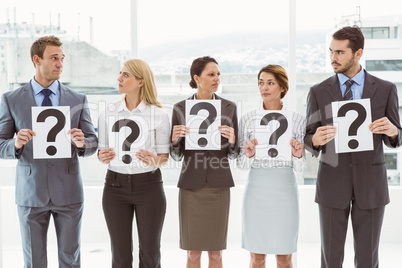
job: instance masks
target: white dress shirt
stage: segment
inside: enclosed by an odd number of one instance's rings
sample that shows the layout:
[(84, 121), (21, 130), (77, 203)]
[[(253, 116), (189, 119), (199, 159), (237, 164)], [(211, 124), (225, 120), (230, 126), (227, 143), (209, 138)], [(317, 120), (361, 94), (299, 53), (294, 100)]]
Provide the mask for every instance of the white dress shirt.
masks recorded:
[[(153, 105), (146, 105), (143, 101), (134, 109), (131, 112), (127, 107), (124, 99), (108, 107), (101, 115), (100, 113), (98, 125), (99, 140), (98, 149), (101, 150), (109, 148), (109, 130), (111, 126), (108, 126), (109, 117), (113, 117), (117, 119), (122, 117), (126, 118), (132, 116), (139, 116), (147, 122), (149, 130), (148, 138), (144, 145), (143, 149), (154, 154), (168, 154), (170, 145), (170, 125), (168, 115), (165, 111), (158, 107)], [(130, 164), (122, 166), (116, 166), (109, 164), (108, 168), (112, 171), (124, 174), (135, 174), (148, 172), (156, 170), (158, 168), (153, 166), (148, 166), (136, 159), (139, 163), (134, 165)], [(117, 151), (115, 148), (116, 156), (117, 158)], [(111, 107), (115, 108), (112, 110), (109, 108)]]
[[(239, 139), (240, 153), (237, 159), (237, 167), (244, 169), (250, 168), (271, 167), (292, 167), (296, 171), (302, 171), (304, 167), (305, 161), (305, 154), (303, 149), (303, 157), (299, 159), (291, 155), (291, 161), (285, 161), (282, 159), (259, 159), (254, 157), (248, 158), (245, 154), (245, 144), (250, 140), (255, 138), (255, 130), (256, 120), (261, 120), (261, 118), (257, 116), (257, 111), (264, 110), (262, 102), (260, 108), (249, 112), (243, 115), (240, 122), (239, 131)], [(286, 109), (282, 106), (282, 110), (285, 110), (291, 113), (293, 126), (292, 131), (292, 138), (302, 143), (304, 139), (306, 126), (306, 121), (304, 117), (298, 113)]]

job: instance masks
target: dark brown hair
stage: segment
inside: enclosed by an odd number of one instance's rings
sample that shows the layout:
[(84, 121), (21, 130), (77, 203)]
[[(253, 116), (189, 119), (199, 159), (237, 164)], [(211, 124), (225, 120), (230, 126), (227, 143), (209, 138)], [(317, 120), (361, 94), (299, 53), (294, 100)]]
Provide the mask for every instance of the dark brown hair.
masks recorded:
[(35, 41), (32, 45), (30, 51), (31, 55), (31, 59), (35, 67), (35, 62), (34, 64), (33, 59), (34, 55), (36, 55), (43, 59), (43, 55), (47, 45), (60, 47), (63, 45), (62, 44), (58, 38), (54, 36), (43, 36)]
[(218, 65), (217, 61), (213, 58), (208, 56), (206, 56), (195, 59), (193, 62), (190, 69), (191, 80), (189, 83), (190, 87), (195, 89), (197, 88), (197, 84), (194, 79), (194, 75), (200, 76), (203, 71), (204, 71), (205, 67), (208, 63), (213, 62), (217, 64)]
[(352, 26), (347, 26), (340, 29), (333, 34), (332, 38), (336, 40), (349, 40), (349, 44), (348, 47), (351, 48), (353, 53), (354, 53), (360, 49), (364, 49), (364, 36), (359, 27), (355, 25), (356, 26), (350, 27)]
[(260, 76), (262, 72), (270, 73), (273, 75), (274, 75), (276, 81), (279, 83), (280, 87), (284, 89), (284, 90), (285, 91), (281, 92), (281, 99), (284, 98), (288, 91), (289, 87), (288, 82), (288, 78), (287, 74), (285, 70), (282, 66), (278, 65), (267, 65), (260, 70), (258, 74), (258, 80), (260, 80)]

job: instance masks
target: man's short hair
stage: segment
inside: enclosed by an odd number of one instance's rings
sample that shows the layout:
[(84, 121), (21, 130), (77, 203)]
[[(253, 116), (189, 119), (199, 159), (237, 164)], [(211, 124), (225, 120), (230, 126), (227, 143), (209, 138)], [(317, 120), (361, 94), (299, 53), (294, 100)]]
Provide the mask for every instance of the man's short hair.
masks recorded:
[[(33, 56), (36, 55), (43, 59), (43, 55), (47, 45), (55, 46), (60, 47), (62, 46), (62, 42), (59, 39), (59, 38), (52, 35), (53, 36), (44, 36), (38, 39), (32, 44), (30, 52), (31, 54), (31, 60), (33, 61)], [(35, 63), (33, 62), (34, 64), (35, 67)]]
[(351, 48), (353, 53), (354, 53), (360, 49), (364, 49), (364, 36), (362, 32), (358, 26), (354, 25), (355, 26), (347, 26), (340, 29), (333, 34), (332, 38), (336, 40), (349, 40), (349, 46), (347, 47)]

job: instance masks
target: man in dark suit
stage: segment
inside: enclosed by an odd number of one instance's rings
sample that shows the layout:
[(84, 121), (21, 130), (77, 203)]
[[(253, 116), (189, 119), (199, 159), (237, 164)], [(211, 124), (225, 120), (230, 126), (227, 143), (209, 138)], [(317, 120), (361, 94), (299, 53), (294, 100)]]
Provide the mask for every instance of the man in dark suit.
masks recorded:
[[(311, 88), (307, 100), (307, 115), (308, 119), (305, 140), (305, 147), (317, 158), (321, 152), (317, 178), (316, 196), (315, 200), (319, 205), (321, 233), (321, 267), (334, 268), (342, 267), (348, 219), (350, 214), (354, 237), (355, 257), (355, 267), (360, 268), (378, 267), (378, 248), (385, 207), (389, 200), (387, 179), (383, 148), (383, 142), (389, 147), (394, 148), (400, 146), (402, 141), (401, 129), (398, 112), (399, 106), (396, 86), (392, 82), (385, 81), (371, 75), (362, 68), (359, 61), (363, 54), (364, 38), (360, 29), (356, 26), (342, 28), (333, 34), (330, 46), (330, 56), (335, 75)], [(368, 126), (373, 135), (374, 150), (366, 151), (347, 153), (335, 153), (334, 139), (336, 131), (331, 110), (331, 103), (337, 101), (370, 98), (372, 118), (373, 122)]]
[[(47, 267), (47, 232), (51, 214), (55, 225), (58, 245), (59, 268), (80, 267), (80, 231), (83, 208), (83, 189), (79, 166), (78, 156), (89, 156), (97, 150), (97, 139), (91, 120), (85, 96), (74, 92), (62, 84), (58, 80), (62, 71), (64, 57), (62, 44), (56, 36), (45, 36), (35, 41), (31, 47), (31, 58), (36, 69), (36, 73), (33, 79), (27, 84), (18, 89), (3, 94), (0, 109), (0, 157), (4, 159), (18, 159), (16, 171), (16, 203), (18, 207), (24, 258), (24, 268), (42, 268)], [(71, 128), (68, 132), (71, 136), (71, 158), (57, 159), (33, 159), (33, 144), (31, 140), (35, 134), (32, 130), (31, 108), (35, 106), (70, 106), (70, 115)]]

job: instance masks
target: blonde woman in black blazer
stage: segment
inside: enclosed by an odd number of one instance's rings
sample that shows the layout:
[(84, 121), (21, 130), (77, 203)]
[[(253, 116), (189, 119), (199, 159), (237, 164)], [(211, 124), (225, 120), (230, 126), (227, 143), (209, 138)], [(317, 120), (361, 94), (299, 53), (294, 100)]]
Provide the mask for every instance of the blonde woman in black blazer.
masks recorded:
[(200, 263), (202, 251), (208, 251), (210, 267), (222, 267), (222, 255), (221, 250), (226, 249), (227, 230), (230, 198), (230, 192), (229, 188), (234, 186), (229, 164), (229, 159), (235, 159), (239, 151), (237, 136), (238, 124), (235, 104), (216, 95), (220, 80), (220, 72), (216, 60), (210, 57), (204, 57), (194, 60), (190, 70), (191, 76), (190, 87), (198, 89), (196, 93), (188, 99), (212, 99), (221, 100), (221, 112), (222, 120), (219, 129), (221, 133), (221, 150), (214, 151), (200, 150), (185, 150), (185, 137), (189, 132), (189, 128), (185, 126), (185, 100), (175, 104), (172, 117), (171, 150), (171, 156), (177, 161), (184, 160), (178, 184), (179, 189), (180, 247), (188, 251), (187, 260), (187, 268), (200, 267)]

